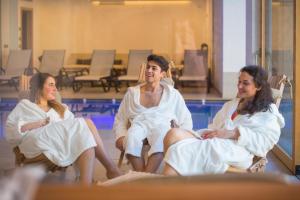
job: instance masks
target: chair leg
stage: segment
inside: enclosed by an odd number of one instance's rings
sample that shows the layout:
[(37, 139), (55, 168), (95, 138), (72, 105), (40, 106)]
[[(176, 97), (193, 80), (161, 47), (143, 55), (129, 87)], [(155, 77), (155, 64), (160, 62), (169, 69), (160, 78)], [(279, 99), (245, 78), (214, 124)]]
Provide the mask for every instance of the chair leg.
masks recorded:
[(115, 80), (114, 82), (115, 86), (115, 90), (116, 92), (120, 92), (121, 82), (119, 80)]
[(17, 90), (15, 91), (19, 91), (18, 86), (18, 80), (16, 79), (12, 79), (11, 82), (12, 86)]
[(122, 165), (123, 160), (125, 155), (125, 151), (121, 151), (121, 152), (118, 163), (118, 164), (119, 169)]
[(108, 88), (106, 88), (106, 84), (103, 79), (100, 79), (100, 82), (104, 92), (108, 92)]
[(74, 92), (78, 92), (81, 88), (82, 87), (82, 83), (78, 82), (79, 81), (74, 81), (73, 84), (73, 90)]

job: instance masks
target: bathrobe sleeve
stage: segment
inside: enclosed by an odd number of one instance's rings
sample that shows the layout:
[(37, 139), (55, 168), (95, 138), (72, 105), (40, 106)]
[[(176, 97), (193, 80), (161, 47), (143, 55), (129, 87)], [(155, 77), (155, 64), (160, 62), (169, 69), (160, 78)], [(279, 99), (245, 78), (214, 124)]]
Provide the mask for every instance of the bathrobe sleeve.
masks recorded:
[(29, 131), (23, 132), (21, 132), (21, 128), (24, 124), (46, 118), (46, 115), (40, 110), (33, 106), (33, 103), (25, 99), (21, 101), (20, 101), (8, 116), (6, 123), (6, 126), (5, 137), (8, 142), (14, 146), (18, 145), (21, 141), (24, 136)]
[(113, 133), (115, 134), (116, 138), (116, 140), (120, 138), (121, 137), (126, 136), (127, 132), (127, 129), (129, 121), (128, 115), (129, 116), (128, 110), (128, 106), (130, 106), (130, 90), (128, 90), (123, 99), (121, 103), (118, 111), (115, 118), (113, 129)]
[(213, 119), (212, 123), (208, 125), (208, 128), (211, 129), (220, 129), (224, 128), (225, 123), (224, 123), (226, 119), (230, 117), (230, 112), (231, 112), (236, 109), (237, 103), (238, 105), (238, 100), (236, 99), (229, 101), (225, 103), (219, 111), (218, 111)]
[(262, 157), (266, 156), (267, 152), (271, 150), (278, 141), (281, 133), (281, 129), (284, 125), (284, 121), (283, 117), (279, 114), (276, 106), (275, 105), (271, 107), (273, 111), (272, 112), (266, 111), (268, 112), (261, 112), (256, 114), (249, 118), (249, 122), (237, 126), (240, 134), (238, 141), (237, 139), (237, 144), (244, 147), (254, 155)]
[[(174, 90), (177, 94), (177, 100), (175, 108), (176, 108), (175, 111), (178, 121), (177, 124), (178, 124), (180, 128), (188, 130), (192, 130), (193, 126), (193, 124), (191, 114), (185, 103), (185, 102), (182, 96), (178, 91), (174, 89)], [(169, 103), (172, 104), (172, 102)]]

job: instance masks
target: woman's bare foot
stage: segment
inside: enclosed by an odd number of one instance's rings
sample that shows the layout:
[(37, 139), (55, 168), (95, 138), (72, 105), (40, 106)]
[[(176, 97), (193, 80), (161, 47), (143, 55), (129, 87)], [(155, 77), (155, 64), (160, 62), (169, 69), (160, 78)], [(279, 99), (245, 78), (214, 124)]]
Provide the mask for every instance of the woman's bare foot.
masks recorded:
[(116, 178), (117, 177), (123, 175), (123, 174), (120, 170), (119, 168), (114, 168), (116, 169), (111, 169), (106, 172), (106, 175), (108, 179)]

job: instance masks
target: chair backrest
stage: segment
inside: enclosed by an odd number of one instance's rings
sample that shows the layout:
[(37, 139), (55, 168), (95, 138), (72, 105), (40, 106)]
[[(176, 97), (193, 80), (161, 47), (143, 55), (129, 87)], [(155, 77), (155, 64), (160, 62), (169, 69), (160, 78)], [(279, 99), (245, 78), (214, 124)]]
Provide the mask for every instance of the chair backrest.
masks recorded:
[(90, 69), (90, 74), (93, 75), (110, 76), (111, 69), (112, 69), (115, 57), (116, 51), (114, 50), (94, 50), (92, 55), (92, 59)]
[(287, 76), (285, 75), (274, 75), (269, 77), (268, 81), (272, 90), (272, 94), (275, 102), (274, 102), (278, 108), (279, 108), (281, 101), (285, 85), (287, 82)]
[(208, 69), (207, 58), (207, 51), (201, 50), (197, 49), (199, 50), (185, 50), (184, 55), (184, 62), (183, 75), (186, 76), (192, 76), (196, 77), (203, 76), (207, 76)]
[(23, 74), (26, 68), (28, 68), (30, 63), (31, 56), (32, 50), (28, 50), (10, 50), (10, 52), (8, 58), (8, 59), (5, 70), (7, 72), (4, 74), (9, 75), (14, 75), (19, 76)]
[(65, 50), (44, 50), (42, 57), (41, 65), (39, 69), (41, 72), (45, 72), (58, 77), (60, 69), (63, 67), (65, 52)]
[(127, 71), (127, 75), (135, 76), (138, 77), (139, 75), (141, 65), (147, 61), (147, 57), (151, 54), (152, 54), (152, 50), (130, 50), (129, 53), (128, 62)]

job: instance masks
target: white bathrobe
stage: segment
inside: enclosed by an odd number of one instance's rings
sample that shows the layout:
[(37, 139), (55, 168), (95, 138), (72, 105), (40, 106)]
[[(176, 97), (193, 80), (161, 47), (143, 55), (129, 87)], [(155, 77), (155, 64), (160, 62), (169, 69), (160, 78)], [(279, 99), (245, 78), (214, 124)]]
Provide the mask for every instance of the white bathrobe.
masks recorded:
[(240, 135), (238, 140), (215, 138), (202, 140), (199, 136), (203, 133), (203, 129), (196, 132), (191, 131), (197, 138), (186, 139), (178, 142), (170, 146), (164, 159), (166, 163), (173, 167), (180, 175), (189, 175), (215, 173), (224, 173), (228, 169), (229, 165), (246, 169), (252, 164), (252, 160), (254, 155), (262, 157), (266, 156), (267, 152), (272, 149), (274, 145), (278, 142), (281, 130), (285, 123), (275, 104), (271, 104), (271, 110), (269, 111), (256, 113), (250, 117), (249, 115), (238, 115), (232, 121), (231, 118), (232, 114), (237, 108), (239, 99), (235, 99), (226, 103), (216, 115), (212, 124), (209, 125), (208, 129), (222, 129), (233, 130), (234, 128), (238, 128)]
[[(191, 114), (186, 106), (183, 98), (177, 90), (167, 83), (161, 82), (161, 84), (164, 88), (162, 96), (158, 106), (147, 108), (140, 104), (140, 89), (141, 85), (129, 88), (122, 101), (118, 112), (116, 116), (113, 130), (117, 139), (125, 135), (124, 147), (125, 145), (125, 153), (140, 157), (143, 144), (143, 139), (147, 138), (148, 141), (151, 147), (148, 153), (148, 155), (158, 152), (163, 152), (163, 139), (165, 135), (170, 128), (170, 121), (173, 120), (183, 129), (192, 129), (192, 123)], [(130, 127), (128, 130), (128, 125), (130, 122)]]
[[(74, 118), (74, 115), (68, 110), (67, 105), (64, 115), (64, 119), (61, 119), (58, 113), (52, 108), (47, 112), (44, 111), (36, 104), (24, 99), (17, 104), (17, 105), (9, 115), (6, 124), (6, 131), (5, 138), (14, 146), (19, 146), (20, 150), (25, 156), (27, 158), (34, 158), (42, 153), (55, 164), (62, 167), (67, 166), (73, 163), (83, 151), (92, 147), (96, 146), (96, 144), (92, 134), (83, 118)], [(24, 132), (21, 132), (21, 126), (28, 123), (33, 122), (47, 118), (50, 117), (50, 122), (45, 126)]]

